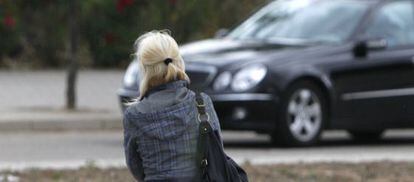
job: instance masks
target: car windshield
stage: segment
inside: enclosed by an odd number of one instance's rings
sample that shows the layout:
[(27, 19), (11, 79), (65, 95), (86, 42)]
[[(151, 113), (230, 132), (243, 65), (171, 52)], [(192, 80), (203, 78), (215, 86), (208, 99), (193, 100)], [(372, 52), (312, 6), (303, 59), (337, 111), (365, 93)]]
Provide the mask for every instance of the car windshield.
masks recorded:
[(292, 1), (276, 1), (263, 8), (229, 33), (228, 37), (233, 39), (244, 40), (263, 40), (269, 42), (293, 41), (302, 42), (316, 42), (339, 43), (343, 42), (352, 34), (368, 7), (368, 3), (359, 1), (339, 0), (331, 1), (294, 0)]

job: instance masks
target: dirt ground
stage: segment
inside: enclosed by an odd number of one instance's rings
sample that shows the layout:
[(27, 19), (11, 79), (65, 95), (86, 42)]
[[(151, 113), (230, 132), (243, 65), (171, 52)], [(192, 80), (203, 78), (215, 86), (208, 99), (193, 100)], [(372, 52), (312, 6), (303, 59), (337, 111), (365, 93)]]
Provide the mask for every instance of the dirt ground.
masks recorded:
[[(255, 182), (294, 182), (298, 181), (303, 182), (368, 182), (391, 182), (395, 181), (402, 182), (407, 182), (414, 181), (414, 162), (395, 162), (383, 161), (381, 162), (359, 163), (323, 163), (299, 164), (256, 165), (244, 164), (243, 167), (248, 174), (250, 181)], [(33, 169), (20, 172), (10, 171), (4, 171), (0, 172), (0, 182), (12, 181), (17, 182), (107, 182), (128, 182), (133, 180), (128, 170), (124, 168), (120, 168), (100, 169), (92, 165), (88, 165), (77, 170), (43, 170)]]

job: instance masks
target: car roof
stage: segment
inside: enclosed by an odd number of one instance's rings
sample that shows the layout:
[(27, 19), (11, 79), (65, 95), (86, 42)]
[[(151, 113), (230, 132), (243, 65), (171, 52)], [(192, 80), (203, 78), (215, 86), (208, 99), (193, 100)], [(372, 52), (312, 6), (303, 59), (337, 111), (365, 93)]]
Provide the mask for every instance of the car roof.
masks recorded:
[[(340, 0), (343, 1), (351, 1), (357, 3), (367, 3), (376, 4), (387, 1), (391, 1), (389, 0)], [(313, 1), (313, 2), (322, 1), (331, 1), (333, 0), (308, 0), (312, 2)], [(286, 1), (301, 1), (299, 0), (283, 0)], [(272, 0), (275, 1), (281, 1), (279, 0)]]
[[(362, 2), (364, 3), (368, 2), (372, 3), (376, 3), (381, 2), (388, 1), (390, 0), (341, 0), (344, 1), (352, 1), (358, 3)], [(309, 0), (312, 1), (333, 1), (331, 0)]]
[[(367, 3), (365, 2), (375, 3), (387, 1), (389, 0), (341, 0), (344, 1), (351, 1), (359, 3), (362, 2)], [(332, 1), (330, 0), (312, 0), (315, 1)]]

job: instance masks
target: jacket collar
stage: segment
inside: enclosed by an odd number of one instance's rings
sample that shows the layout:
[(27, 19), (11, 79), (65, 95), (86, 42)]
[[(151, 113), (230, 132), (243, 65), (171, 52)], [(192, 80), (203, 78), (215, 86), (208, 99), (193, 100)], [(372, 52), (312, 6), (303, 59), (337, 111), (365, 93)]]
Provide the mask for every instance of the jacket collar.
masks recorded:
[(159, 91), (164, 90), (171, 89), (175, 89), (184, 87), (188, 87), (188, 82), (185, 80), (176, 80), (174, 81), (159, 85), (148, 90), (145, 95), (141, 98), (141, 100), (146, 97), (147, 97), (152, 94)]

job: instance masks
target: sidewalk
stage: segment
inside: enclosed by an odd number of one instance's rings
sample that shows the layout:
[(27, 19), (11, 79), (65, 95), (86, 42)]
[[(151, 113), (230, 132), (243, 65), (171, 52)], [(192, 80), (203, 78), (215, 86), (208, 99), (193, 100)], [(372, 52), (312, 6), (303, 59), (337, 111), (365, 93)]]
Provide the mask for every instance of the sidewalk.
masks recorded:
[(65, 104), (66, 72), (62, 70), (13, 71), (0, 70), (0, 132), (11, 131), (25, 131), (62, 130), (93, 130), (120, 129), (122, 126), (122, 116), (119, 105), (116, 91), (120, 88), (122, 84), (123, 70), (82, 70), (79, 72), (76, 91), (77, 91), (77, 111), (68, 111), (63, 109)]
[(50, 131), (73, 130), (107, 130), (122, 129), (122, 116), (120, 112), (119, 113), (100, 111), (75, 111), (53, 110), (24, 110), (26, 111), (4, 112), (0, 112), (0, 132), (30, 131)]

